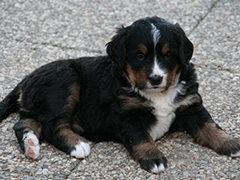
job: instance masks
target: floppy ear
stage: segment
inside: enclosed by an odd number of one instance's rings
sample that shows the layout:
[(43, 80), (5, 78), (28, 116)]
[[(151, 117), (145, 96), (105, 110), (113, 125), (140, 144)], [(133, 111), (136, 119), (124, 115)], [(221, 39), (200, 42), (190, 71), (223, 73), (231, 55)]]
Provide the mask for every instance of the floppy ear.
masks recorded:
[(194, 47), (191, 41), (186, 37), (185, 33), (182, 29), (178, 24), (175, 24), (177, 30), (176, 34), (177, 32), (177, 40), (179, 43), (180, 44), (179, 49), (179, 57), (180, 55), (181, 64), (185, 65), (186, 63), (187, 65), (192, 57), (194, 48)]
[(107, 48), (106, 50), (109, 57), (122, 69), (125, 64), (126, 47), (129, 31), (129, 27), (124, 28), (123, 26), (117, 30), (117, 34), (113, 37), (109, 43), (107, 43)]

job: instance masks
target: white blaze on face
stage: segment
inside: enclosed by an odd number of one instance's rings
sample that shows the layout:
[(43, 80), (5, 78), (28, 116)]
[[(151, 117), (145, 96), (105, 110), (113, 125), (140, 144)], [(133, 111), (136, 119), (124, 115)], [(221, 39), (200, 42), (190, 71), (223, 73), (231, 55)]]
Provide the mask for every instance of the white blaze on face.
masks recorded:
[(155, 50), (157, 44), (161, 35), (160, 36), (160, 32), (154, 24), (151, 24), (152, 28), (151, 32), (153, 37), (154, 49)]
[(164, 77), (165, 73), (166, 72), (162, 69), (160, 67), (157, 61), (156, 56), (154, 59), (154, 62), (152, 70), (152, 74), (150, 75), (158, 75), (162, 77)]
[[(164, 87), (166, 84), (166, 77), (167, 75), (164, 69), (161, 68), (158, 62), (157, 58), (156, 47), (158, 43), (161, 36), (160, 31), (154, 24), (151, 24), (152, 28), (151, 33), (153, 38), (154, 50), (154, 61), (151, 75), (150, 76), (158, 75), (159, 76), (163, 77), (163, 80), (161, 84), (159, 85), (162, 87)], [(147, 86), (151, 86), (150, 84)]]

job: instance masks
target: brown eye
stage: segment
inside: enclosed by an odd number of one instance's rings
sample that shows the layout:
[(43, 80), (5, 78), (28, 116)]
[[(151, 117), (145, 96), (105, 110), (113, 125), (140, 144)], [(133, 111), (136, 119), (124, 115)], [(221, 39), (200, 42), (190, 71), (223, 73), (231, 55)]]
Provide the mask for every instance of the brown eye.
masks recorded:
[(164, 56), (167, 60), (168, 59), (172, 57), (171, 53), (166, 53), (166, 55)]
[(138, 54), (137, 57), (137, 59), (141, 61), (145, 59), (145, 56), (142, 54)]

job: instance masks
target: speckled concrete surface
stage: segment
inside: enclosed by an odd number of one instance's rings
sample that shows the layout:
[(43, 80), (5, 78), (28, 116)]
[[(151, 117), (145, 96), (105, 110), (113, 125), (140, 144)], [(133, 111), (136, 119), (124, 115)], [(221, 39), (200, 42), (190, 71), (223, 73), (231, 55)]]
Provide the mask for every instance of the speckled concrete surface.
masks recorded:
[[(200, 84), (200, 91), (204, 99), (204, 103), (220, 126), (233, 136), (240, 136), (240, 5), (239, 0), (165, 0), (159, 1), (135, 0), (114, 0), (110, 1), (104, 0), (91, 1), (87, 0), (45, 0), (41, 1), (3, 0), (0, 4), (0, 100), (7, 95), (14, 86), (26, 75), (41, 65), (57, 59), (72, 58), (84, 56), (105, 54), (105, 45), (114, 33), (116, 27), (123, 25), (128, 25), (138, 18), (155, 15), (162, 17), (171, 22), (177, 22), (181, 25), (195, 45), (195, 53), (192, 60), (196, 66)], [(18, 117), (14, 114), (0, 124), (0, 179), (206, 179), (240, 179), (240, 159), (234, 159), (224, 156), (220, 156), (208, 149), (197, 145), (189, 136), (183, 133), (175, 133), (164, 137), (156, 142), (158, 147), (167, 156), (169, 163), (167, 170), (158, 176), (142, 170), (138, 164), (132, 160), (122, 145), (110, 142), (91, 144), (92, 148), (91, 156), (83, 160), (78, 160), (63, 153), (45, 142), (41, 146), (41, 158), (37, 161), (28, 160), (19, 150), (20, 149), (14, 134), (12, 128)]]

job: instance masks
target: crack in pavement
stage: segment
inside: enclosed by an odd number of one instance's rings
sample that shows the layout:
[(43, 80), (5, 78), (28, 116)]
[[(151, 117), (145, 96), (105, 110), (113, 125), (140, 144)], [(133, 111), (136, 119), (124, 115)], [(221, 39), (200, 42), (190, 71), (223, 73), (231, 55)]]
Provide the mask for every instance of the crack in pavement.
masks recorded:
[(190, 31), (187, 35), (188, 36), (190, 36), (193, 32), (201, 23), (208, 15), (211, 11), (212, 13), (212, 11), (221, 0), (216, 0), (211, 6), (208, 10), (204, 15), (205, 16), (200, 17), (200, 18), (197, 22), (197, 23)]
[[(68, 179), (68, 178), (72, 173), (75, 169), (76, 170), (79, 165), (82, 161), (86, 159), (87, 158), (82, 158), (84, 159), (79, 159), (76, 165), (71, 169), (69, 170), (71, 171), (67, 174), (66, 175), (64, 178), (67, 179)], [(93, 149), (95, 147), (96, 143), (93, 143), (93, 146), (92, 144), (91, 149)]]

